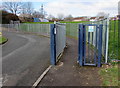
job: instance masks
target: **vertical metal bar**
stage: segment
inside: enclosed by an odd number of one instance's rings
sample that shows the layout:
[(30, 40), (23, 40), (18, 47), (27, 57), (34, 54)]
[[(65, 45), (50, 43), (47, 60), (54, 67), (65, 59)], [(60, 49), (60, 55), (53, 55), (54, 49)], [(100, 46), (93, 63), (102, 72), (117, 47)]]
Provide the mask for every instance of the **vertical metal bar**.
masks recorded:
[[(111, 36), (111, 20), (109, 20), (109, 39), (113, 38)], [(111, 53), (109, 47), (108, 49), (108, 59), (109, 61), (111, 57)], [(107, 43), (110, 44), (110, 41)]]
[(90, 32), (88, 32), (88, 60), (90, 60)]
[(80, 63), (80, 53), (81, 47), (80, 49), (81, 44), (80, 46), (81, 42), (80, 44), (81, 40), (80, 37), (81, 39), (80, 30), (81, 32), (80, 28), (81, 30), (80, 26), (81, 27), (80, 25), (82, 24), (79, 24), (78, 31), (78, 62), (80, 65), (79, 61)]
[(97, 50), (97, 43), (98, 39), (97, 41), (98, 37), (98, 27), (97, 25), (96, 32), (96, 46), (95, 44)]
[(92, 46), (93, 44), (93, 31), (92, 33)]
[(50, 32), (50, 36), (51, 40), (50, 38), (51, 50), (50, 54), (51, 52), (51, 63), (52, 65), (56, 65), (56, 47), (55, 36), (54, 32), (55, 24), (51, 24)]
[(103, 25), (99, 25), (99, 38), (98, 51), (98, 67), (101, 67), (101, 62), (102, 50), (102, 33)]
[(109, 62), (108, 61), (108, 49), (109, 37), (109, 18), (107, 18), (107, 29), (106, 42), (106, 50), (105, 59), (105, 63)]
[(104, 43), (105, 41), (104, 45), (105, 43), (104, 48), (104, 56), (106, 56), (106, 42), (107, 38), (106, 40), (107, 36), (107, 20), (105, 20), (105, 25), (104, 23), (105, 27), (105, 30), (104, 28), (105, 32), (105, 37), (104, 35), (105, 40)]
[(84, 24), (83, 29), (83, 35), (84, 33), (83, 42), (83, 55), (84, 63), (85, 65), (86, 53), (86, 26)]
[(116, 38), (115, 40), (116, 35), (115, 37), (116, 32), (115, 34), (116, 30), (116, 25), (115, 27), (116, 23), (116, 20), (115, 22), (116, 18), (114, 21), (114, 34), (113, 38), (114, 36), (113, 40), (114, 38), (113, 49), (113, 54), (115, 59), (115, 44)]
[(79, 35), (78, 33), (79, 37), (79, 58), (78, 58), (80, 66), (83, 66), (83, 57), (82, 53), (83, 45), (83, 24), (79, 24)]
[[(120, 48), (120, 14), (119, 12), (118, 21), (118, 26), (117, 24), (118, 28), (118, 48)], [(118, 49), (118, 60), (120, 60), (120, 53), (119, 55), (120, 49)], [(119, 5), (120, 7), (120, 3), (119, 1)]]
[(96, 65), (97, 53), (97, 35), (98, 25), (96, 26), (95, 37), (95, 42), (94, 55), (94, 62)]

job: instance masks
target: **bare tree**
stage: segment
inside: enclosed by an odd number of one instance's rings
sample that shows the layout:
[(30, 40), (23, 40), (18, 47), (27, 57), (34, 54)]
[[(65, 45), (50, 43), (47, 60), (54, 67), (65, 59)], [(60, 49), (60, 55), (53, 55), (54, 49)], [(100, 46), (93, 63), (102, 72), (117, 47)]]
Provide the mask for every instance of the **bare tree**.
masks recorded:
[(41, 18), (42, 15), (41, 14), (39, 11), (34, 11), (32, 15), (33, 15), (33, 17), (37, 18)]
[(110, 15), (104, 12), (99, 12), (97, 15), (98, 19), (100, 17), (106, 18)]
[(58, 14), (57, 16), (59, 20), (63, 20), (64, 19), (64, 15), (62, 14)]
[(22, 14), (27, 14), (32, 15), (33, 11), (33, 7), (32, 2), (27, 2), (23, 4), (22, 11), (21, 10)]
[(23, 4), (24, 3), (18, 2), (3, 2), (3, 5), (4, 9), (5, 9), (16, 15), (18, 13), (20, 13), (20, 10)]
[(51, 20), (55, 18), (54, 16), (50, 14), (51, 15), (48, 15), (47, 19)]
[(72, 21), (73, 19), (72, 15), (67, 15), (69, 16), (66, 16), (64, 20), (67, 21)]

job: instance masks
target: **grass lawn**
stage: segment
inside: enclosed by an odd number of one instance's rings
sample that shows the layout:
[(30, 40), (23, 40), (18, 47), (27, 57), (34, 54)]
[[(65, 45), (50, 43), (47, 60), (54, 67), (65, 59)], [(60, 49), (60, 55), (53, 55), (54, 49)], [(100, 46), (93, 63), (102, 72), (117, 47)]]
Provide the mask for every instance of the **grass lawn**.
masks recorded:
[(36, 24), (53, 24), (55, 22), (23, 22), (25, 23)]
[(120, 81), (118, 81), (118, 78), (120, 74), (118, 74), (118, 64), (114, 64), (116, 65), (112, 65), (110, 66), (106, 65), (105, 68), (101, 69), (99, 72), (99, 73), (101, 76), (103, 80), (102, 81), (102, 86), (118, 86), (118, 83), (120, 83)]
[(8, 40), (4, 37), (0, 37), (0, 44), (4, 43), (4, 42)]
[[(54, 22), (25, 22), (23, 23), (27, 23), (38, 24), (54, 24)], [(79, 23), (90, 22), (88, 21), (82, 21), (74, 22), (70, 22), (60, 21), (60, 23)]]

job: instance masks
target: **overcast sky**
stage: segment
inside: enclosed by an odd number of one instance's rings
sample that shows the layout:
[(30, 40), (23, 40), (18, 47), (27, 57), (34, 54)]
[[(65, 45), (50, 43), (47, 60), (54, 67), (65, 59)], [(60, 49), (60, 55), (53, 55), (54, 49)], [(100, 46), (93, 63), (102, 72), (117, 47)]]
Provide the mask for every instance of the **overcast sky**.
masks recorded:
[[(25, 2), (29, 1), (34, 3), (33, 4), (35, 10), (39, 10), (42, 3), (44, 6), (44, 10), (48, 13), (46, 14), (50, 14), (56, 16), (58, 15), (56, 14), (64, 14), (66, 16), (70, 14), (75, 17), (80, 16), (97, 16), (95, 15), (99, 12), (103, 12), (108, 13), (111, 15), (109, 16), (114, 16), (118, 14), (118, 1), (120, 1), (120, 0), (22, 0), (24, 3)], [(21, 0), (6, 0), (7, 1), (21, 1)], [(4, 1), (6, 1), (4, 0), (2, 0)]]

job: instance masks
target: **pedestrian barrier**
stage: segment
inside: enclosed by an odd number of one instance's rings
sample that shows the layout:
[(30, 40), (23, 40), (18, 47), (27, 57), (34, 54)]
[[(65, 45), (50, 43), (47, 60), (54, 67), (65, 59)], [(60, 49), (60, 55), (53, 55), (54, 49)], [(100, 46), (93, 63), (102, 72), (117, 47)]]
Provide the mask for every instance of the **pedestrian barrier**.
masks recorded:
[(79, 27), (79, 54), (78, 59), (79, 63), (81, 66), (85, 65), (89, 65), (96, 66), (96, 64), (99, 68), (101, 66), (102, 50), (102, 34), (103, 26), (101, 23), (100, 25), (96, 24), (80, 24)]
[(51, 63), (52, 65), (56, 65), (56, 64), (64, 50), (64, 49), (66, 46), (66, 25), (61, 23), (57, 23), (55, 24), (51, 24), (51, 31), (50, 29), (51, 34), (50, 32), (51, 38)]
[[(119, 35), (119, 31), (120, 31), (118, 26), (120, 22), (117, 20), (112, 21), (107, 18), (105, 18), (105, 19), (97, 21), (91, 22), (81, 23), (83, 24), (75, 23), (69, 23), (63, 24), (65, 23), (47, 24), (36, 24), (28, 23), (10, 24), (1, 24), (0, 26), (8, 28), (8, 30), (9, 30), (13, 29), (17, 31), (26, 32), (35, 33), (48, 36), (50, 37), (51, 55), (51, 64), (55, 65), (62, 53), (63, 52), (66, 45), (66, 36), (69, 36), (79, 40), (79, 56), (78, 60), (81, 66), (82, 65), (95, 65), (102, 66), (100, 65), (104, 63), (108, 63), (108, 61), (112, 59), (116, 59), (120, 58), (118, 56), (119, 49), (118, 40), (120, 36)], [(90, 62), (90, 58), (93, 58), (92, 62), (91, 60)], [(101, 37), (101, 42), (99, 41), (100, 39)], [(101, 51), (98, 50), (102, 49), (101, 50)], [(87, 51), (89, 52), (84, 52)], [(82, 27), (82, 31), (81, 29)], [(86, 44), (85, 42), (86, 40)], [(84, 43), (81, 43), (82, 42)], [(100, 44), (102, 45), (99, 45)], [(100, 53), (102, 54), (99, 54)]]

